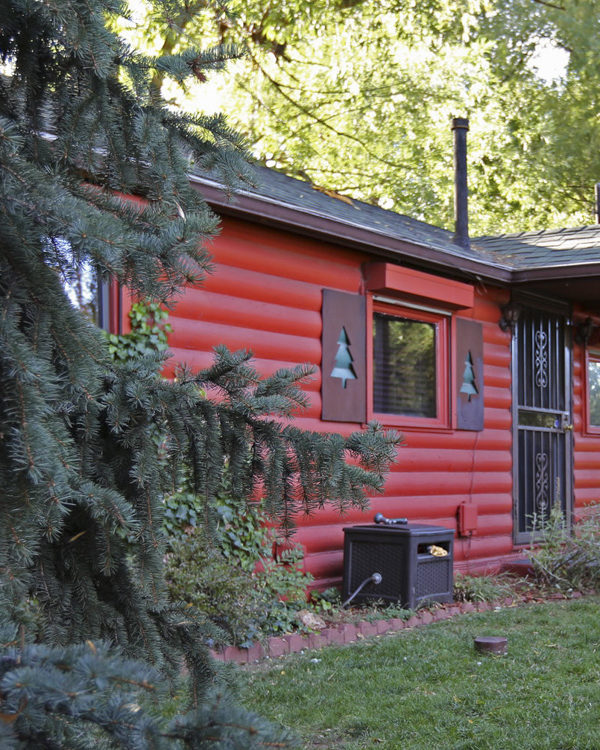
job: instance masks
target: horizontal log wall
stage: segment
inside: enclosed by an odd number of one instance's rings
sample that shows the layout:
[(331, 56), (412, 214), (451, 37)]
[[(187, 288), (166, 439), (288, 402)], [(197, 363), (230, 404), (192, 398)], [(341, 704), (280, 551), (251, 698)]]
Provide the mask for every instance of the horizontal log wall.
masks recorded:
[[(362, 286), (361, 264), (368, 260), (366, 256), (331, 245), (226, 218), (221, 235), (213, 243), (215, 270), (200, 289), (188, 289), (169, 319), (174, 329), (168, 341), (175, 361), (186, 362), (195, 369), (210, 365), (212, 347), (218, 344), (253, 350), (257, 369), (266, 376), (280, 368), (308, 362), (316, 368), (314, 379), (306, 386), (312, 404), (295, 422), (301, 428), (351, 433), (358, 425), (320, 421), (321, 300), (323, 287), (359, 294)], [(467, 500), (476, 504), (479, 512), (478, 531), (472, 538), (457, 538), (455, 548), (456, 566), (474, 571), (497, 565), (501, 557), (516, 554), (512, 541), (512, 494), (510, 336), (498, 328), (499, 306), (507, 300), (506, 294), (478, 289), (474, 309), (461, 313), (483, 323), (484, 336), (485, 426), (483, 432), (411, 429), (404, 430), (405, 446), (399, 450), (398, 459), (389, 475), (384, 496), (373, 498), (368, 512), (350, 511), (344, 519), (328, 507), (308, 518), (299, 518), (295, 540), (304, 546), (307, 567), (322, 586), (339, 582), (342, 570), (343, 527), (370, 521), (376, 511), (388, 516), (408, 516), (410, 520), (456, 528), (458, 506)], [(587, 472), (582, 456), (579, 471)]]

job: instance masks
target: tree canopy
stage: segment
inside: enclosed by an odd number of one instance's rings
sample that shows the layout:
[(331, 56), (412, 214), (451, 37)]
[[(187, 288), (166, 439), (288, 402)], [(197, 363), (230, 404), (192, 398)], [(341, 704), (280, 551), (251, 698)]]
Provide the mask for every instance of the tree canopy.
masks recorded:
[[(558, 3), (534, 0), (429, 0), (420, 3), (409, 0), (283, 0), (277, 2), (189, 0), (184, 14), (174, 15), (167, 2), (154, 3), (137, 34), (159, 54), (175, 49), (183, 40), (211, 38), (214, 42), (235, 43), (247, 53), (223, 75), (213, 76), (193, 87), (186, 106), (211, 108), (210, 99), (247, 138), (252, 152), (266, 164), (324, 187), (452, 228), (452, 149), (449, 123), (452, 116), (468, 116), (471, 121), (469, 151), (472, 228), (475, 234), (592, 223), (594, 184), (600, 179), (600, 164), (597, 149), (599, 70), (597, 53), (599, 13), (592, 0), (568, 0)], [(559, 76), (551, 79), (540, 61), (543, 51), (558, 63)]]

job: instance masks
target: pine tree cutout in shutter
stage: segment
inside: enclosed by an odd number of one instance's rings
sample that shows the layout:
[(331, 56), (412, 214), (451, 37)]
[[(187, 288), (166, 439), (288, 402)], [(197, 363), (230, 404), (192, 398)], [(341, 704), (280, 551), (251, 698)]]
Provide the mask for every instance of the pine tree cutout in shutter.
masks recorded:
[(347, 380), (357, 378), (353, 365), (353, 357), (350, 351), (350, 342), (345, 327), (342, 326), (338, 340), (338, 348), (334, 363), (334, 367), (329, 376), (341, 379), (343, 388), (346, 388)]
[(472, 356), (470, 351), (469, 351), (465, 360), (465, 367), (463, 375), (463, 382), (459, 393), (464, 393), (468, 395), (468, 401), (471, 401), (472, 396), (478, 395), (479, 391), (476, 385)]
[(321, 391), (322, 419), (327, 421), (365, 423), (367, 418), (366, 339), (366, 298), (362, 295), (331, 289), (323, 289), (322, 319)]

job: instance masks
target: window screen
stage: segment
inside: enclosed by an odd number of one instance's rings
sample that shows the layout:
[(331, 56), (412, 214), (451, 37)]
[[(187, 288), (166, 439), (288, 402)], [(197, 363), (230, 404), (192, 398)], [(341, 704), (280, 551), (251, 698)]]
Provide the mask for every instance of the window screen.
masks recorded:
[(378, 412), (411, 416), (433, 418), (437, 416), (436, 396), (437, 392), (436, 373), (436, 347), (437, 325), (433, 323), (374, 312), (373, 320), (373, 411)]

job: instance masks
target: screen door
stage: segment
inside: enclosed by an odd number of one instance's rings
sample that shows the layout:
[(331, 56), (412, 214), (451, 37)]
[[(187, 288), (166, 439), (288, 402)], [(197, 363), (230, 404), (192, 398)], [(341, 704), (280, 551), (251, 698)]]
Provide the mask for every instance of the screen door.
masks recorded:
[(572, 441), (570, 335), (565, 315), (523, 306), (516, 325), (513, 343), (513, 374), (514, 476), (515, 510), (515, 542), (527, 542), (542, 527), (553, 505), (559, 504), (568, 523), (570, 519), (572, 488)]

